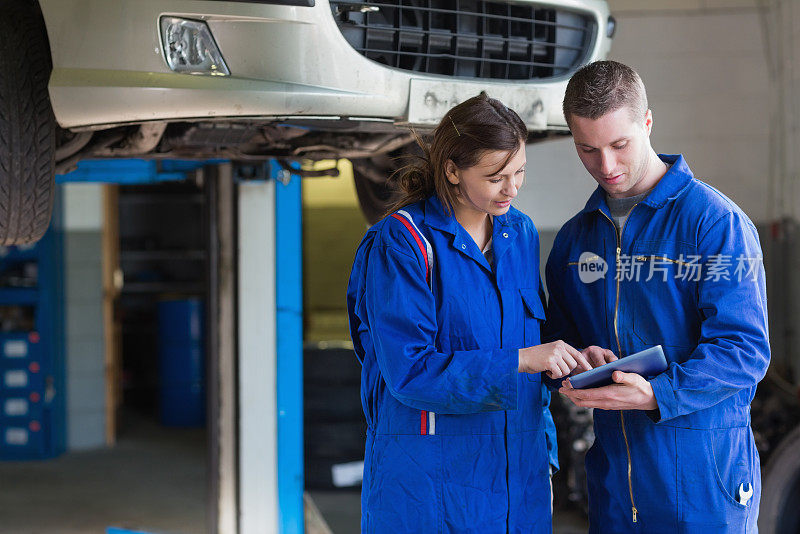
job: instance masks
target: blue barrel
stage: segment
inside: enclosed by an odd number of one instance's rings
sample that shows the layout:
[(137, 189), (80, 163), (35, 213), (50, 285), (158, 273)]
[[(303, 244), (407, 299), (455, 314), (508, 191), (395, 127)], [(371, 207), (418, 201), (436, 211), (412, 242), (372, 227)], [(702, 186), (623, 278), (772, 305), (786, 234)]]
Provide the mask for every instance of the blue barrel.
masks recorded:
[(203, 325), (203, 300), (198, 298), (178, 300), (166, 300), (158, 302), (159, 405), (160, 421), (166, 426), (201, 427), (205, 425), (205, 367)]

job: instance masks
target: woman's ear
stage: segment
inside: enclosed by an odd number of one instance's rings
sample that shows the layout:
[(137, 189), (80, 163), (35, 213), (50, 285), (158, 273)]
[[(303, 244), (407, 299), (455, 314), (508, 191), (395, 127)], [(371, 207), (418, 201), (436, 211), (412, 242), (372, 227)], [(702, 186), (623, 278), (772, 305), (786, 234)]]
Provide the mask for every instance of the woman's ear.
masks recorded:
[(460, 181), (458, 174), (458, 169), (452, 160), (448, 159), (445, 164), (445, 172), (447, 179), (450, 183), (454, 185), (459, 185)]

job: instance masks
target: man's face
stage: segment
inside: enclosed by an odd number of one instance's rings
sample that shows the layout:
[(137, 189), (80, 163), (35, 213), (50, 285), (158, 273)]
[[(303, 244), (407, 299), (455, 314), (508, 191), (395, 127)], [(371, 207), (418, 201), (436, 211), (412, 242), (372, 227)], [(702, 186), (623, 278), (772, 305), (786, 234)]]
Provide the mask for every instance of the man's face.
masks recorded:
[(648, 170), (651, 152), (649, 137), (652, 126), (652, 116), (649, 110), (641, 120), (633, 120), (630, 108), (624, 107), (595, 119), (571, 116), (570, 127), (579, 157), (587, 170), (603, 189), (613, 198), (621, 198), (633, 196), (646, 192), (653, 184), (643, 180)]

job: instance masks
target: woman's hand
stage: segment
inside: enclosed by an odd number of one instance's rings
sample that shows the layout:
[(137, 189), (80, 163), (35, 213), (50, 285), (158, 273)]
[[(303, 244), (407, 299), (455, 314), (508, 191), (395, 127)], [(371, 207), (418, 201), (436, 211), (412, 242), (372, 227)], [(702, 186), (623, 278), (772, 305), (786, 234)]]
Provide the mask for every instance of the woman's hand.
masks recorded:
[(545, 372), (550, 378), (557, 379), (569, 375), (572, 370), (578, 367), (583, 370), (593, 369), (583, 354), (563, 341), (559, 340), (554, 342), (526, 348), (519, 349), (519, 371), (529, 373)]
[[(594, 368), (610, 363), (618, 359), (618, 358), (610, 349), (606, 349), (598, 346), (589, 346), (582, 350), (581, 353), (589, 363)], [(585, 370), (580, 369), (574, 374), (579, 374)]]

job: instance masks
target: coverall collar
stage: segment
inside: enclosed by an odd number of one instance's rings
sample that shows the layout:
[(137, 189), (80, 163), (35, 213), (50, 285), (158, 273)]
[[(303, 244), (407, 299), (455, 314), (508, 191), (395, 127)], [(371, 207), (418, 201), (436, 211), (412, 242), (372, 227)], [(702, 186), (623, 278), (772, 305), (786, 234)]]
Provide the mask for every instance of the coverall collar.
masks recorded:
[[(682, 155), (675, 155), (659, 154), (659, 158), (670, 166), (669, 170), (659, 181), (642, 203), (657, 209), (662, 207), (670, 200), (674, 199), (683, 191), (693, 178), (692, 172)], [(606, 199), (606, 194), (602, 187), (598, 186), (587, 202), (581, 213), (586, 213), (599, 210), (610, 214)]]
[[(472, 259), (489, 271), (493, 271), (492, 268), (469, 234), (458, 222), (454, 215), (448, 214), (440, 200), (436, 195), (432, 195), (425, 202), (424, 224), (452, 235), (451, 246), (466, 256)], [(493, 217), (492, 242), (493, 257), (495, 265), (505, 253), (518, 234), (511, 224), (513, 213), (510, 209), (505, 215)]]
[(427, 226), (438, 229), (456, 236), (458, 232), (459, 225), (454, 215), (448, 213), (446, 209), (438, 197), (434, 194), (425, 201), (424, 222)]

